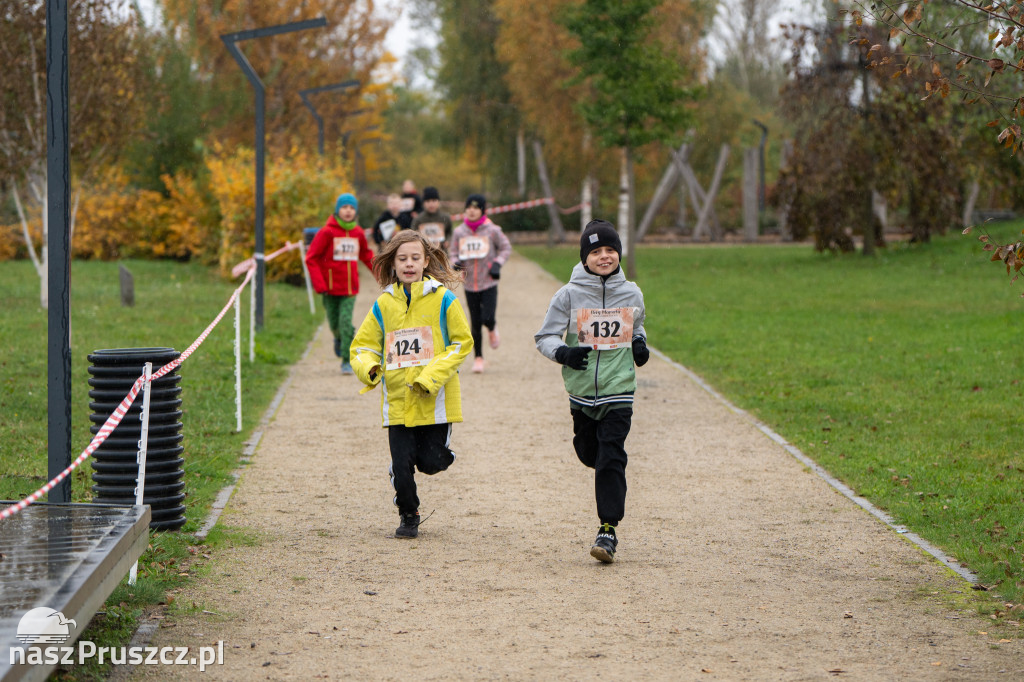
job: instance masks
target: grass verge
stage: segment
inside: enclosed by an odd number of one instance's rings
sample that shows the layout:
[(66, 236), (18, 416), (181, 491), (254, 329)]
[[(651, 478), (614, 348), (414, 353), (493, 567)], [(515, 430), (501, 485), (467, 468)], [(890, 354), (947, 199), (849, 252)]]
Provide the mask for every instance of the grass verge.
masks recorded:
[[(956, 233), (923, 245), (893, 244), (873, 258), (815, 253), (809, 245), (638, 248), (637, 281), (644, 292), (648, 316), (646, 327), (651, 344), (698, 373), (736, 404), (755, 415), (863, 496), (969, 567), (1007, 603), (1024, 601), (1022, 554), (1024, 550), (1024, 446), (1020, 431), (1024, 360), (1017, 344), (1024, 330), (1024, 301), (1001, 267), (990, 263), (977, 240)], [(577, 245), (556, 248), (516, 247), (565, 282), (578, 258)], [(1021, 225), (1012, 223), (991, 230), (1005, 241), (1018, 235)]]
[[(187, 522), (180, 532), (152, 533), (149, 548), (140, 561), (138, 582), (132, 588), (122, 581), (82, 637), (104, 646), (126, 645), (139, 617), (147, 607), (166, 602), (168, 591), (178, 588), (201, 568), (210, 545), (231, 541), (229, 536), (212, 532), (203, 546), (194, 537), (218, 491), (230, 481), (246, 442), (294, 362), (301, 356), (322, 318), (322, 310), (310, 315), (305, 290), (287, 285), (268, 285), (265, 290), (264, 330), (256, 336), (256, 362), (248, 363), (248, 288), (242, 298), (242, 334), (243, 428), (235, 434), (234, 332), (231, 311), (181, 368)], [(72, 460), (89, 444), (88, 354), (98, 349), (162, 346), (185, 351), (227, 302), (237, 283), (226, 282), (208, 267), (164, 261), (124, 261), (135, 278), (135, 307), (121, 307), (117, 263), (73, 262), (71, 275), (72, 389)], [(6, 292), (0, 346), (5, 349), (0, 366), (0, 499), (22, 499), (47, 481), (47, 311), (39, 307), (39, 281), (29, 262), (0, 263), (0, 290)], [(72, 475), (72, 501), (85, 503), (92, 498), (89, 459)], [(78, 667), (58, 673), (58, 679), (77, 680), (103, 679), (104, 667)]]

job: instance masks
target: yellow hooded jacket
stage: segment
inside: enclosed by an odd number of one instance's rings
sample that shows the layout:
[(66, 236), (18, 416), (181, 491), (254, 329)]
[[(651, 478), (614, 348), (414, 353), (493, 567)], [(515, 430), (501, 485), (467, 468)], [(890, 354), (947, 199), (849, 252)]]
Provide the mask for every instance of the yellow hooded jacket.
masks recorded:
[[(473, 348), (471, 333), (461, 306), (454, 294), (437, 281), (429, 277), (412, 284), (410, 296), (399, 283), (388, 286), (375, 302), (357, 331), (350, 349), (350, 360), (356, 376), (370, 389), (379, 383), (382, 387), (381, 410), (383, 427), (401, 425), (409, 427), (462, 421), (461, 393), (457, 370)], [(426, 365), (384, 370), (385, 337), (388, 332), (419, 327), (430, 327), (435, 356)], [(413, 383), (423, 389), (423, 393), (412, 390)], [(374, 377), (370, 377), (371, 370), (376, 370)]]

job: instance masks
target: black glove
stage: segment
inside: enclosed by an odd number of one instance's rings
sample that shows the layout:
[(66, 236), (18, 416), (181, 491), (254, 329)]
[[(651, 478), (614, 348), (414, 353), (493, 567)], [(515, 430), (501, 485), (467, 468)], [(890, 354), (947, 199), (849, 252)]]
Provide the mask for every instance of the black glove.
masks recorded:
[(492, 279), (496, 280), (500, 279), (500, 274), (501, 264), (493, 261), (489, 269), (489, 274)]
[(632, 351), (634, 362), (637, 366), (643, 366), (649, 360), (650, 352), (643, 337), (637, 337), (632, 342)]
[(571, 347), (563, 345), (555, 351), (555, 359), (557, 362), (575, 370), (586, 370), (588, 363), (588, 355), (592, 349), (589, 347)]

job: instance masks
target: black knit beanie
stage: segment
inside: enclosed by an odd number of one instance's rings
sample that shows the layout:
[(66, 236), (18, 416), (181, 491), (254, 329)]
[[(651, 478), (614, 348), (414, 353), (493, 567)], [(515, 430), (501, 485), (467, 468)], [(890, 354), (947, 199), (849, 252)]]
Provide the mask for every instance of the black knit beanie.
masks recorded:
[(440, 198), (437, 188), (430, 186), (424, 188), (422, 199), (423, 201), (432, 200), (439, 200)]
[(465, 205), (465, 207), (475, 206), (480, 209), (483, 213), (486, 213), (486, 200), (484, 196), (480, 194), (473, 194), (468, 196)]
[(581, 235), (580, 244), (580, 261), (585, 264), (589, 253), (598, 248), (604, 246), (610, 247), (616, 251), (621, 259), (622, 251), (621, 242), (615, 228), (610, 222), (603, 220), (592, 220), (586, 226)]

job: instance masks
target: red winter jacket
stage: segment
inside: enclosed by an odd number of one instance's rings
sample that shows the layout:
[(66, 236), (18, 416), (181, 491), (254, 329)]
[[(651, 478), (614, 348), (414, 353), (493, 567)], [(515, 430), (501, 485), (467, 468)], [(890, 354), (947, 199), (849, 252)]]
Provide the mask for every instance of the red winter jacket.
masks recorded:
[[(305, 258), (315, 292), (339, 296), (356, 295), (359, 290), (359, 281), (356, 258), (361, 261), (372, 271), (373, 255), (369, 248), (362, 228), (357, 225), (350, 230), (346, 230), (339, 225), (335, 216), (331, 214), (323, 228), (318, 231), (311, 244)], [(356, 239), (355, 254), (350, 250), (345, 254), (346, 247), (351, 247), (353, 243), (340, 241), (345, 238)], [(354, 260), (344, 260), (345, 255), (350, 255)]]

